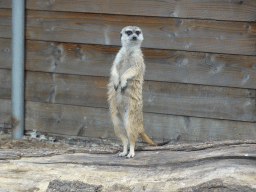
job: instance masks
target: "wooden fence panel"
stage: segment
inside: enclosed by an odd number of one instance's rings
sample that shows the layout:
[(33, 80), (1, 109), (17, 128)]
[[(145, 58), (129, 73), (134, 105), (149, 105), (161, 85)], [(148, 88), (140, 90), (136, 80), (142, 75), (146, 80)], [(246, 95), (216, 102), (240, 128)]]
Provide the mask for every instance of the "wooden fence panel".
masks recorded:
[[(256, 51), (255, 43), (256, 23), (234, 22), (230, 22), (207, 20), (183, 19), (147, 17), (108, 15), (94, 14), (57, 12), (35, 11), (27, 11), (27, 26), (26, 37), (27, 39), (51, 41), (68, 42), (110, 45), (120, 45), (120, 31), (124, 26), (131, 25), (136, 25), (142, 28), (145, 40), (141, 46), (149, 48), (170, 49), (192, 51), (197, 51), (236, 54), (255, 55)], [(10, 19), (12, 11), (4, 9), (5, 14), (1, 14), (0, 28), (10, 29), (10, 23), (6, 22), (2, 25), (3, 21)], [(0, 37), (11, 37), (11, 33), (4, 30), (0, 30)]]
[(48, 73), (42, 73), (34, 72), (36, 73), (26, 72), (25, 99), (26, 100), (34, 101), (39, 102), (54, 102), (55, 87), (54, 84), (54, 74)]
[[(256, 56), (245, 56), (191, 52), (151, 49), (143, 49), (146, 66), (146, 70), (145, 79), (148, 80), (200, 84), (206, 85), (225, 86), (247, 88), (256, 89)], [(95, 76), (103, 76), (108, 77), (112, 63), (119, 48), (115, 47), (94, 45), (90, 45), (67, 43), (60, 43), (37, 41), (26, 41), (26, 69), (30, 71), (38, 71), (73, 74)], [(2, 59), (0, 61), (0, 68), (11, 68), (11, 39), (0, 39), (0, 55)]]
[[(75, 136), (82, 136), (91, 137), (92, 140), (96, 138), (117, 140), (117, 139), (114, 133), (108, 110), (103, 108), (95, 108), (65, 105), (52, 104), (32, 102), (26, 102), (26, 118), (25, 120), (26, 130), (35, 130), (51, 134), (55, 134)], [(255, 123), (211, 119), (188, 117), (177, 116), (148, 113), (144, 113), (144, 125), (147, 135), (155, 141), (160, 142), (164, 139), (165, 140), (198, 141), (222, 140), (229, 139), (255, 139), (256, 135), (256, 127)], [(3, 123), (10, 124), (11, 114), (11, 100), (0, 99), (0, 122)]]
[(10, 38), (12, 37), (11, 18), (11, 9), (0, 9), (0, 37), (6, 38)]
[[(256, 2), (253, 0), (221, 0), (217, 1), (207, 0), (187, 0), (179, 1), (175, 0), (159, 1), (149, 0), (145, 1), (137, 0), (131, 2), (124, 0), (113, 0), (109, 1), (99, 0), (80, 0), (78, 1), (62, 0), (47, 1), (43, 0), (26, 0), (26, 7), (27, 9), (55, 11), (83, 12), (90, 13), (106, 13), (110, 14), (133, 15), (167, 17), (192, 18), (205, 19), (227, 20), (240, 21), (255, 21), (256, 15)], [(11, 0), (0, 0), (0, 8), (11, 8)]]
[(26, 69), (32, 71), (41, 71), (59, 73), (75, 74), (79, 75), (102, 76), (109, 76), (111, 67), (115, 57), (119, 49), (118, 47), (103, 46), (93, 45), (80, 44), (66, 43), (46, 42), (42, 41), (27, 41), (27, 45), (26, 48), (27, 52), (26, 59), (27, 57), (26, 65)]
[[(85, 136), (93, 138), (98, 138), (107, 139), (112, 138), (116, 139), (108, 110), (103, 108), (94, 108), (66, 105), (62, 105), (42, 103), (28, 102), (26, 104), (26, 130), (31, 130), (35, 129), (38, 131), (59, 134), (78, 136)], [(148, 113), (144, 113), (144, 124), (145, 130), (149, 137), (156, 141), (161, 141), (170, 139), (174, 140), (189, 141), (207, 141), (214, 140), (237, 139), (255, 139), (256, 135), (256, 127), (255, 123), (241, 122), (222, 120), (206, 119), (202, 118), (186, 117)]]
[(1, 0), (0, 3), (0, 8), (11, 8), (11, 0)]
[(80, 136), (95, 137), (110, 138), (115, 136), (109, 114), (107, 109), (101, 108), (91, 108), (83, 107), (68, 105), (67, 106), (63, 105), (52, 104), (42, 103), (26, 102), (26, 130), (31, 130), (35, 129), (39, 131), (51, 133), (67, 135)]
[(11, 58), (12, 60), (11, 55), (11, 39), (4, 39), (0, 38), (0, 68), (4, 68), (11, 69)]
[[(256, 121), (255, 112), (255, 91), (253, 90), (230, 88), (222, 87), (224, 88), (216, 87), (201, 86), (186, 84), (182, 84), (161, 82), (145, 81), (143, 92), (144, 100), (144, 111), (148, 112), (170, 114), (192, 116), (235, 120), (250, 121)], [(107, 100), (107, 87), (108, 78), (66, 75), (56, 74), (54, 77), (55, 92), (53, 98), (56, 103), (98, 107), (108, 107)], [(33, 82), (38, 76), (33, 76), (35, 77), (29, 81)]]
[(157, 113), (201, 117), (247, 121), (256, 121), (255, 110), (255, 91), (253, 90), (230, 88), (225, 87), (203, 86), (199, 85), (183, 84), (161, 82), (147, 81), (144, 86), (143, 96), (144, 102), (144, 111)]
[(0, 98), (3, 99), (10, 99), (11, 97), (11, 70), (7, 69), (0, 69)]
[(0, 99), (0, 127), (3, 128), (10, 128), (11, 122), (11, 116), (12, 112), (11, 107), (11, 100), (4, 99)]
[[(186, 84), (146, 81), (144, 85), (143, 93), (144, 107), (144, 112), (160, 113), (165, 114), (192, 116), (199, 117), (236, 120), (245, 121), (256, 121), (255, 110), (255, 90), (233, 88), (223, 87), (205, 86)], [(27, 72), (26, 77), (26, 101), (45, 102), (64, 104), (85, 106), (93, 107), (108, 108), (107, 97), (107, 86), (108, 78), (104, 77), (79, 76), (75, 75), (45, 73), (37, 72)], [(5, 72), (8, 70), (0, 70), (1, 91), (0, 97), (10, 99), (11, 88), (10, 85), (10, 76)]]
[[(36, 130), (47, 133), (80, 136), (85, 136), (95, 139), (116, 139), (109, 116), (107, 100), (107, 83), (111, 65), (120, 46), (120, 30), (126, 25), (136, 25), (142, 28), (144, 36), (143, 50), (147, 67), (143, 94), (144, 102), (144, 123), (147, 134), (157, 142), (168, 139), (187, 141), (202, 141), (232, 139), (255, 139), (256, 133), (255, 121), (256, 57), (256, 1), (250, 0), (225, 0), (221, 1), (201, 0), (133, 1), (132, 7), (130, 2), (123, 0), (118, 1), (114, 0), (108, 1), (97, 0), (93, 1), (83, 0), (78, 1), (56, 0), (52, 1), (36, 0), (27, 0), (26, 23), (26, 96), (26, 130)], [(0, 5), (0, 124), (11, 124), (11, 13), (10, 0), (1, 0)]]

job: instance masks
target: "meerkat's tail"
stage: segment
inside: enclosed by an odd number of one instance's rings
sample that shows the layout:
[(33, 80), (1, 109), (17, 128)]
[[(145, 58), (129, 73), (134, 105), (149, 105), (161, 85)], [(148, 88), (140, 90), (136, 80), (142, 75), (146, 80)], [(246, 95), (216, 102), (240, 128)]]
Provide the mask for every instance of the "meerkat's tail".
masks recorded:
[(143, 133), (139, 133), (140, 137), (146, 142), (151, 145), (156, 146), (161, 146), (169, 143), (170, 141), (165, 142), (161, 143), (158, 144), (154, 142), (147, 136), (145, 132), (141, 132)]
[(145, 132), (141, 132), (143, 133), (139, 133), (140, 137), (146, 142), (151, 145), (155, 146), (159, 145), (158, 144), (154, 142), (147, 136)]

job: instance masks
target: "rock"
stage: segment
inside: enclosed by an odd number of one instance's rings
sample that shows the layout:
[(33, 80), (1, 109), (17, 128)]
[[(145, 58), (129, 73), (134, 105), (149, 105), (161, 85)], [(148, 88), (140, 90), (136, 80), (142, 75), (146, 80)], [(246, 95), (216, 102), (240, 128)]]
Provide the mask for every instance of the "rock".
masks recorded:
[(48, 187), (46, 191), (47, 192), (101, 192), (102, 190), (102, 186), (100, 185), (93, 185), (89, 184), (79, 181), (75, 181), (59, 180), (57, 179), (50, 182)]
[(256, 189), (252, 189), (252, 188), (248, 186), (238, 185), (231, 185), (223, 183), (224, 182), (220, 179), (216, 179), (209, 181), (199, 185), (191, 187), (183, 188), (185, 189), (180, 189), (179, 192), (256, 192)]

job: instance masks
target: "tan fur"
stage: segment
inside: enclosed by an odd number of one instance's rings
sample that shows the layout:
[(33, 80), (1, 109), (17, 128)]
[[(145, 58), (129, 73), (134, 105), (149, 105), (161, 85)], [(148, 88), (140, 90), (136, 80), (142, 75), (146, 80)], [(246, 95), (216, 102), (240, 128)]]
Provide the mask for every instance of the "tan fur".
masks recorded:
[[(126, 158), (134, 157), (135, 153), (134, 152), (135, 144), (138, 134), (142, 137), (142, 139), (152, 145), (158, 145), (148, 138), (144, 131), (143, 124), (143, 114), (142, 110), (143, 106), (142, 94), (143, 78), (145, 70), (145, 66), (143, 56), (140, 47), (143, 37), (142, 32), (138, 35), (135, 33), (142, 30), (139, 29), (141, 28), (129, 26), (122, 29), (121, 35), (122, 33), (122, 47), (118, 53), (114, 61), (111, 71), (110, 81), (108, 85), (108, 99), (110, 108), (111, 116), (114, 126), (114, 130), (117, 136), (122, 142), (124, 147), (123, 152), (118, 155), (121, 156), (125, 156), (127, 153), (127, 149), (128, 141), (130, 144), (130, 151)], [(126, 31), (133, 31), (132, 35), (128, 35)], [(136, 36), (137, 40), (135, 41), (132, 40), (133, 36)]]

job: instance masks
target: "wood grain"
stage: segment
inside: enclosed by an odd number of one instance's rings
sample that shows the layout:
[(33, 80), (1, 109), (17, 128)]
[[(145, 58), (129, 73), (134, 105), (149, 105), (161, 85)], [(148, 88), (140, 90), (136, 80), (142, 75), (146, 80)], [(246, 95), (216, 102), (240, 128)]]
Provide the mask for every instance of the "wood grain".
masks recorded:
[(3, 99), (10, 99), (11, 97), (11, 70), (7, 69), (0, 69), (0, 98)]
[(26, 130), (31, 130), (35, 129), (39, 131), (68, 135), (81, 136), (85, 136), (93, 138), (98, 137), (105, 138), (109, 138), (116, 137), (112, 127), (112, 123), (110, 119), (109, 113), (107, 109), (97, 108), (92, 108), (75, 106), (67, 105), (61, 105), (42, 103), (26, 102)]
[[(111, 139), (116, 140), (117, 138), (114, 134), (112, 124), (110, 120), (108, 109), (73, 106), (32, 102), (28, 101), (26, 104), (26, 130), (33, 130), (35, 129), (39, 131), (57, 134), (75, 136), (86, 136), (99, 139)], [(200, 118), (176, 116), (150, 113), (144, 113), (144, 125), (146, 133), (154, 140), (159, 142), (169, 139), (176, 141), (178, 140), (183, 141), (206, 141), (234, 139), (255, 139), (256, 135), (256, 131), (255, 123), (242, 122), (236, 121), (220, 120)], [(11, 111), (11, 100), (0, 99), (1, 108), (0, 109), (0, 122), (10, 123)]]
[(48, 73), (40, 73), (36, 72), (30, 73), (32, 72), (26, 72), (25, 92), (25, 100), (35, 101), (42, 102), (54, 102), (55, 87), (53, 82), (54, 74)]
[[(148, 80), (200, 84), (207, 85), (224, 86), (246, 88), (256, 89), (256, 56), (242, 56), (222, 54), (214, 54), (194, 52), (177, 51), (153, 49), (143, 49), (146, 66), (146, 70), (145, 79)], [(26, 41), (26, 69), (30, 71), (39, 71), (82, 75), (97, 76), (109, 76), (111, 66), (119, 47), (92, 45), (35, 41)], [(2, 59), (0, 61), (0, 68), (11, 68), (11, 39), (0, 39), (0, 55)]]
[[(110, 119), (108, 109), (73, 106), (69, 105), (62, 105), (42, 103), (28, 102), (26, 104), (26, 130), (31, 130), (35, 129), (39, 131), (58, 134), (86, 136), (93, 138), (100, 138), (105, 139), (116, 138)], [(200, 118), (166, 115), (150, 113), (144, 113), (144, 124), (145, 130), (149, 137), (153, 136), (153, 140), (158, 141), (163, 141), (163, 139), (167, 139), (185, 141), (205, 141), (235, 139), (255, 139), (256, 135), (256, 130), (255, 123), (242, 122), (236, 121), (219, 120)]]
[(9, 38), (13, 37), (12, 36), (11, 19), (11, 9), (0, 9), (0, 37)]
[[(137, 25), (142, 28), (144, 36), (144, 41), (141, 47), (149, 48), (170, 49), (192, 51), (196, 51), (222, 53), (236, 54), (255, 55), (256, 51), (255, 43), (256, 23), (238, 22), (231, 22), (207, 20), (184, 19), (170, 18), (147, 17), (129, 16), (94, 14), (57, 12), (35, 11), (27, 11), (26, 39), (51, 41), (68, 42), (109, 45), (120, 45), (120, 32), (123, 27), (129, 25)], [(11, 14), (10, 10), (4, 10), (5, 14), (2, 15), (0, 20), (8, 20)], [(0, 37), (11, 37), (11, 33), (7, 33), (0, 30)], [(10, 25), (4, 27), (10, 29)], [(0, 26), (3, 26), (0, 21)]]
[(6, 39), (0, 38), (0, 59), (1, 57), (0, 62), (0, 68), (4, 68), (11, 69), (11, 39)]
[(253, 90), (220, 87), (208, 86), (185, 84), (172, 83), (160, 82), (148, 81), (144, 83), (143, 91), (144, 111), (147, 112), (159, 113), (177, 115), (181, 115), (199, 117), (204, 117), (222, 119), (238, 120), (247, 121), (256, 121), (255, 110), (255, 91)]
[(0, 98), (0, 126), (2, 128), (10, 128), (11, 122), (11, 116), (12, 112), (11, 107), (11, 100), (3, 99)]
[[(144, 108), (144, 112), (168, 114), (200, 117), (221, 119), (225, 119), (245, 121), (250, 121), (254, 122), (256, 120), (255, 113), (255, 90), (221, 87), (208, 86), (185, 84), (161, 82), (146, 81), (144, 85), (143, 94)], [(90, 107), (108, 108), (107, 97), (107, 86), (108, 78), (104, 77), (81, 76), (62, 74), (56, 74), (36, 72), (27, 72), (26, 77), (26, 101), (75, 105)], [(11, 88), (10, 87), (10, 75), (5, 75), (7, 70), (0, 70), (0, 75), (1, 85), (1, 89), (6, 90), (0, 94), (0, 98), (5, 98), (10, 99)]]
[(0, 3), (0, 8), (11, 8), (12, 7), (11, 4), (11, 0), (1, 0)]
[[(178, 1), (174, 0), (160, 1), (156, 1), (152, 0), (144, 1), (136, 0), (131, 2), (124, 0), (113, 0), (109, 1), (99, 0), (90, 1), (86, 0), (73, 1), (67, 0), (56, 0), (52, 1), (38, 0), (26, 0), (26, 8), (36, 10), (61, 11), (95, 13), (122, 14), (120, 15), (136, 15), (147, 16), (168, 17), (192, 18), (205, 19), (226, 20), (241, 21), (256, 21), (256, 2), (253, 0), (224, 0), (220, 1), (202, 0), (188, 0)], [(0, 3), (0, 8), (11, 8), (11, 0), (2, 0)]]
[[(253, 90), (232, 88), (223, 87), (203, 86), (186, 84), (170, 83), (163, 82), (145, 81), (143, 92), (144, 107), (144, 111), (148, 112), (168, 114), (214, 118), (248, 121), (256, 121), (255, 110), (255, 91)], [(53, 77), (53, 83), (55, 87), (55, 92), (50, 96), (55, 103), (76, 105), (98, 107), (104, 107), (108, 108), (107, 99), (107, 87), (108, 78), (98, 77), (94, 77), (54, 74)], [(31, 82), (35, 82), (38, 76), (34, 74), (34, 77), (27, 81)], [(39, 92), (30, 95), (41, 95)]]

